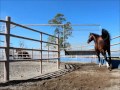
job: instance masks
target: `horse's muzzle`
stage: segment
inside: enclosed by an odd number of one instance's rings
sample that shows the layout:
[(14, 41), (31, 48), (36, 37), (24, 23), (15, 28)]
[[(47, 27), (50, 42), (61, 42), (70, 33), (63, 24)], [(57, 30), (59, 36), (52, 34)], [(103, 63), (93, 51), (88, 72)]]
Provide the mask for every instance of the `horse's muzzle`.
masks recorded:
[(90, 42), (88, 39), (87, 43), (89, 44)]

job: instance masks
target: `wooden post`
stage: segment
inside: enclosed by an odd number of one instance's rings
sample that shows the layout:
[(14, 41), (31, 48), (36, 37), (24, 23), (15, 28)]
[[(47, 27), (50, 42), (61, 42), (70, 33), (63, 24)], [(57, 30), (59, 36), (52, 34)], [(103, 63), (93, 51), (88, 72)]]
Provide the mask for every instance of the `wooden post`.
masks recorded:
[(15, 57), (14, 52), (14, 48), (12, 51), (12, 56), (13, 58), (11, 59), (15, 59), (14, 55)]
[(2, 49), (2, 59), (6, 60), (5, 59), (4, 53), (5, 53)]
[(48, 46), (48, 58), (47, 62), (49, 62), (49, 43)]
[(58, 33), (58, 38), (56, 38), (56, 44), (58, 44), (56, 48), (58, 52), (57, 55), (57, 59), (58, 57), (57, 62), (57, 68), (60, 69), (60, 53), (59, 40), (59, 35)]
[(41, 55), (40, 60), (40, 71), (42, 75), (42, 33), (40, 33), (41, 43), (41, 52), (40, 52), (41, 54), (40, 57)]
[(32, 54), (31, 58), (33, 59), (33, 47), (32, 50)]
[(10, 51), (9, 53), (10, 49), (9, 46), (10, 48), (10, 24), (11, 18), (10, 17), (6, 17), (6, 22), (7, 20), (6, 24), (6, 28), (5, 35), (6, 33), (5, 40), (5, 48), (6, 46), (5, 51), (5, 58), (6, 60), (4, 66), (4, 81), (9, 81), (9, 61)]

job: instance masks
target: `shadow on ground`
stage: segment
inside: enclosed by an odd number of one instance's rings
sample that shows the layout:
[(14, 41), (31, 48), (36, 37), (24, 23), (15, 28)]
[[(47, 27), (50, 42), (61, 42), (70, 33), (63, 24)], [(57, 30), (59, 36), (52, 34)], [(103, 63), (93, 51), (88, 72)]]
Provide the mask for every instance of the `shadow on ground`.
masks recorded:
[(112, 65), (113, 69), (117, 68), (120, 69), (120, 60), (118, 59), (114, 59), (116, 60), (112, 60)]
[(71, 64), (65, 64), (66, 69), (65, 67), (65, 69), (61, 69), (57, 71), (49, 73), (35, 77), (30, 79), (22, 80), (13, 80), (6, 82), (0, 83), (0, 87), (12, 85), (16, 85), (22, 83), (31, 82), (35, 82), (44, 80), (48, 80), (52, 78), (56, 78), (68, 73), (77, 69), (79, 69), (79, 66), (77, 65), (72, 64), (74, 65)]

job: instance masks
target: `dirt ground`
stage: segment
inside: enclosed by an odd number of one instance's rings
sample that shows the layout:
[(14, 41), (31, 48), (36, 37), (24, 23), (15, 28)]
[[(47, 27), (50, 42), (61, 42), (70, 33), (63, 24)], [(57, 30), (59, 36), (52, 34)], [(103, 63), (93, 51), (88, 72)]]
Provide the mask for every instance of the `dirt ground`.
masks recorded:
[(76, 70), (69, 73), (63, 75), (56, 78), (51, 78), (53, 79), (48, 78), (44, 80), (39, 80), (32, 82), (31, 81), (19, 83), (16, 82), (16, 83), (3, 86), (4, 85), (0, 85), (0, 90), (120, 90), (120, 70), (118, 69), (114, 69), (111, 71), (110, 71), (105, 67), (107, 66), (103, 66), (99, 68), (98, 65), (94, 64), (90, 63), (92, 64), (84, 64), (78, 63), (74, 65), (80, 66), (78, 67), (80, 68)]
[[(42, 73), (41, 75), (40, 68), (40, 62), (34, 61), (35, 62), (27, 61), (23, 61), (19, 62), (10, 62), (10, 80), (22, 80), (31, 78), (42, 75), (43, 74), (49, 73), (50, 72), (54, 72), (58, 70), (57, 67), (57, 63), (55, 62), (42, 62)], [(4, 80), (4, 63), (0, 63), (0, 82), (3, 82)], [(61, 67), (62, 69), (62, 64)]]

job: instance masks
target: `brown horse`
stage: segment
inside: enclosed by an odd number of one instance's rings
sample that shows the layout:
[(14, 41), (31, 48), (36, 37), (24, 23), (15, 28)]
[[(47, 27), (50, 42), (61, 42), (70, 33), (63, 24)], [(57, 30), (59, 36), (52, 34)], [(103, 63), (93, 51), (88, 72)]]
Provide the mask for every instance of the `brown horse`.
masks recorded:
[[(87, 42), (90, 43), (92, 41), (94, 41), (95, 45), (95, 50), (98, 57), (99, 62), (99, 66), (101, 66), (100, 59), (100, 52), (104, 57), (105, 59), (107, 64), (107, 68), (111, 70), (112, 69), (111, 58), (110, 45), (110, 35), (108, 31), (104, 29), (102, 29), (102, 35), (99, 35), (94, 33), (90, 33), (89, 38)], [(109, 60), (107, 59), (106, 52), (107, 52), (109, 56)]]

